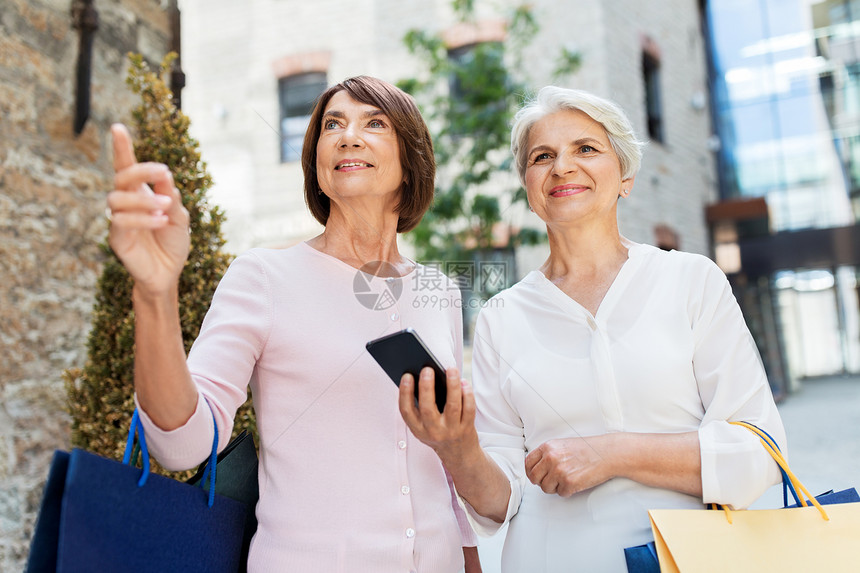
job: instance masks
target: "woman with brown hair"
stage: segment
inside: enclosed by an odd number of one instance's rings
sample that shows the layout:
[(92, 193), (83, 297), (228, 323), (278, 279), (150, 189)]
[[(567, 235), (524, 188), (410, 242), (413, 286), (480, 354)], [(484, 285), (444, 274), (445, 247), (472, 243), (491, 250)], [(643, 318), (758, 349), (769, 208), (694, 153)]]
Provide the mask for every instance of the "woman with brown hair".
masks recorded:
[(463, 570), (480, 571), (473, 534), (455, 498), (446, 472), (433, 450), (412, 437), (398, 411), (397, 389), (363, 349), (366, 341), (409, 327), (417, 329), (435, 355), (448, 364), (462, 365), (462, 329), (457, 289), (449, 282), (437, 296), (452, 298), (449, 305), (415, 305), (427, 294), (421, 266), (398, 253), (396, 234), (414, 228), (432, 202), (435, 168), (432, 145), (427, 128), (412, 98), (384, 81), (360, 75), (333, 86), (321, 95), (312, 114), (302, 153), (306, 200), (312, 214), (325, 228), (320, 235), (287, 249), (252, 249), (235, 260), (220, 283), (196, 341), (186, 360), (178, 317), (177, 282), (189, 249), (188, 218), (165, 165), (136, 163), (127, 131), (121, 125), (113, 129), (117, 189), (107, 197), (112, 216), (110, 245), (134, 278), (133, 296), (136, 319), (135, 392), (151, 451), (167, 469), (191, 468), (206, 458), (213, 438), (213, 413), (223, 448), (230, 437), (234, 415), (251, 385), (261, 442), (258, 529), (249, 553), (249, 571), (450, 572)]

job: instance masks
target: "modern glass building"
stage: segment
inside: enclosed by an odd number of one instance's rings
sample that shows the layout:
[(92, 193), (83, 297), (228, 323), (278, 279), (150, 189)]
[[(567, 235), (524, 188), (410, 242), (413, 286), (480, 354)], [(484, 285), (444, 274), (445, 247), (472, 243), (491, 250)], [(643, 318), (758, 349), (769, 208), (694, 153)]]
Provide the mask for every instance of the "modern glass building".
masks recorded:
[(860, 0), (702, 0), (710, 56), (712, 112), (716, 134), (713, 147), (717, 155), (721, 202), (708, 210), (716, 260), (729, 275), (756, 338), (776, 390), (790, 390), (803, 378), (844, 373), (860, 373), (860, 225)]

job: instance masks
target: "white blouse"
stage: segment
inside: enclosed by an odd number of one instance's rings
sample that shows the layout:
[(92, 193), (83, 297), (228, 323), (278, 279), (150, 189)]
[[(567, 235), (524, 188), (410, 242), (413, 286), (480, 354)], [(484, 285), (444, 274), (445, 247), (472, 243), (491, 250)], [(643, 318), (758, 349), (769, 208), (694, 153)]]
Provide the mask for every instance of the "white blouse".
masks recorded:
[[(780, 479), (779, 469), (752, 433), (727, 421), (746, 420), (768, 431), (785, 452), (785, 435), (759, 355), (724, 273), (707, 257), (635, 244), (594, 316), (536, 271), (496, 297), (479, 314), (473, 346), (473, 382), (478, 408), (476, 424), (482, 445), (508, 476), (512, 491), (506, 518), (510, 522), (502, 557), (502, 572), (626, 571), (623, 548), (652, 540), (648, 508), (699, 508), (710, 502), (745, 508)], [(610, 432), (679, 433), (698, 431), (701, 450), (703, 499), (618, 478), (567, 498), (545, 493), (525, 477), (524, 460), (527, 453), (550, 439), (599, 435)], [(486, 536), (496, 532), (501, 525), (479, 515), (461, 500), (475, 529)]]

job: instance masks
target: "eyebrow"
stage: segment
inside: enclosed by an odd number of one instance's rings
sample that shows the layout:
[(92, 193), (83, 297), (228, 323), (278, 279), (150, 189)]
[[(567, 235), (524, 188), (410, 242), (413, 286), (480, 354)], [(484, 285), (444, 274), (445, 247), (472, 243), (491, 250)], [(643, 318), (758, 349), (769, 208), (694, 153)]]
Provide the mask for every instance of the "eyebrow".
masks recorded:
[[(586, 137), (575, 140), (570, 144), (573, 146), (579, 146), (585, 144), (593, 145), (595, 144), (601, 148), (605, 148), (605, 144), (598, 140), (594, 138), (590, 137)], [(537, 151), (549, 150), (553, 150), (550, 146), (544, 145), (539, 145), (529, 150), (528, 156), (530, 156)]]
[[(361, 117), (366, 118), (380, 116), (388, 116), (385, 112), (379, 109), (374, 109), (362, 113)], [(345, 118), (346, 114), (340, 111), (336, 110), (329, 110), (324, 113), (323, 117), (331, 116), (337, 118)]]

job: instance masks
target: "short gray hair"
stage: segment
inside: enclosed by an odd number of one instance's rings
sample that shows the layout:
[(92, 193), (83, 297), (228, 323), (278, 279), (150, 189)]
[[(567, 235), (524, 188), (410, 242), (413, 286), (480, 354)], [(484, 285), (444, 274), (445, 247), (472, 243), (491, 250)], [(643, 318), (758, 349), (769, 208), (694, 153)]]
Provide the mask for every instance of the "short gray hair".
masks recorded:
[(528, 156), (527, 144), (531, 129), (535, 123), (548, 115), (564, 110), (581, 111), (603, 127), (613, 148), (619, 159), (623, 180), (633, 177), (639, 170), (644, 142), (637, 139), (630, 122), (623, 110), (614, 102), (585, 91), (554, 86), (546, 86), (539, 90), (536, 96), (524, 104), (514, 117), (511, 138), (511, 147), (517, 172), (522, 184), (525, 185), (525, 173)]

